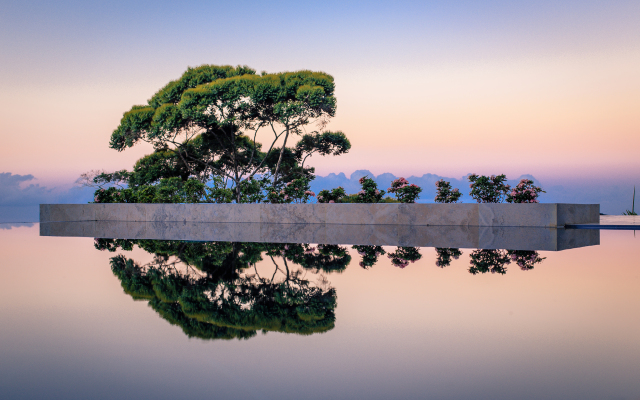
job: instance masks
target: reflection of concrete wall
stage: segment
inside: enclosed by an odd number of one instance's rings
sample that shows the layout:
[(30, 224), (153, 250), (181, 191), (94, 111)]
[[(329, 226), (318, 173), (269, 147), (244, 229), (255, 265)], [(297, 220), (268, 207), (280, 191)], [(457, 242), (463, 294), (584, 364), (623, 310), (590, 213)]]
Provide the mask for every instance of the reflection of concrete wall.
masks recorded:
[(543, 250), (554, 251), (599, 244), (599, 230), (569, 230), (553, 228), (484, 227), (448, 226), (309, 224), (222, 223), (176, 222), (130, 222), (108, 221), (86, 221), (84, 222), (52, 222), (40, 224), (40, 235), (45, 236), (62, 236), (131, 239), (250, 242), (293, 243), (317, 243), (326, 244), (434, 247), (473, 248), (522, 250)]
[(209, 222), (224, 223), (276, 223), (383, 225), (483, 226), (520, 227), (558, 227), (566, 224), (597, 223), (599, 219), (599, 205), (575, 204), (55, 204), (47, 205), (43, 203), (40, 207), (40, 222), (86, 221)]

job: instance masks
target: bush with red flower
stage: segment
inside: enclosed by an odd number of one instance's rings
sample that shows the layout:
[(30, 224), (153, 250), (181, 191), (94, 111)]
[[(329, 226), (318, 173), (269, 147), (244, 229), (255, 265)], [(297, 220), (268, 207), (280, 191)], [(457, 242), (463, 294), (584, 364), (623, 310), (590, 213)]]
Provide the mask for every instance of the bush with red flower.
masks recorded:
[(522, 179), (517, 186), (512, 189), (507, 195), (506, 200), (509, 203), (539, 203), (538, 197), (540, 193), (547, 193), (540, 188), (541, 187), (536, 186), (532, 180), (528, 179)]
[(303, 177), (288, 182), (279, 190), (272, 188), (268, 188), (267, 198), (270, 203), (307, 203), (310, 197), (314, 197), (315, 193), (310, 190), (309, 183), (309, 178)]
[(357, 203), (380, 203), (385, 193), (385, 192), (378, 189), (375, 181), (367, 176), (364, 176), (359, 179), (359, 183), (361, 184), (362, 190), (358, 192), (353, 200)]
[(318, 193), (317, 198), (318, 203), (339, 203), (343, 200), (346, 195), (344, 188), (340, 186), (331, 190), (322, 190)]
[(401, 177), (392, 182), (391, 187), (387, 189), (388, 193), (395, 193), (397, 200), (403, 203), (415, 203), (423, 189), (414, 184), (410, 184), (405, 178)]
[(456, 203), (460, 198), (462, 194), (457, 188), (452, 188), (450, 182), (444, 181), (442, 178), (435, 183), (437, 190), (435, 200), (436, 203)]

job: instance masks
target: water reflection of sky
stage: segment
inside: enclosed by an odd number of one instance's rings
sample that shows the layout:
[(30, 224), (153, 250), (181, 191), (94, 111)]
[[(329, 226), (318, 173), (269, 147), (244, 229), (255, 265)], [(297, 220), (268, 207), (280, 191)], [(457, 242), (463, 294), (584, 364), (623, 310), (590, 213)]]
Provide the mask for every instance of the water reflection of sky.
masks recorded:
[[(0, 386), (4, 398), (99, 398), (128, 397), (151, 398), (201, 397), (228, 398), (514, 398), (638, 398), (640, 394), (637, 372), (640, 368), (639, 322), (640, 301), (639, 240), (630, 231), (602, 231), (599, 245), (557, 252), (539, 252), (546, 260), (526, 272), (511, 263), (506, 274), (469, 274), (469, 249), (445, 268), (437, 268), (435, 248), (420, 248), (421, 258), (402, 269), (392, 265), (392, 260), (384, 255), (368, 270), (358, 266), (362, 256), (348, 246), (353, 260), (343, 273), (323, 273), (337, 293), (335, 328), (321, 334), (301, 335), (272, 332), (245, 340), (190, 340), (180, 329), (161, 318), (143, 301), (135, 301), (125, 293), (110, 267), (109, 259), (120, 252), (142, 264), (153, 260), (151, 255), (139, 249), (113, 253), (97, 251), (91, 238), (39, 237), (37, 225), (0, 230), (0, 251), (4, 258), (0, 268)], [(271, 260), (267, 258), (257, 264), (258, 272), (268, 272)], [(307, 279), (317, 275), (307, 270)], [(383, 247), (389, 253), (396, 248)]]

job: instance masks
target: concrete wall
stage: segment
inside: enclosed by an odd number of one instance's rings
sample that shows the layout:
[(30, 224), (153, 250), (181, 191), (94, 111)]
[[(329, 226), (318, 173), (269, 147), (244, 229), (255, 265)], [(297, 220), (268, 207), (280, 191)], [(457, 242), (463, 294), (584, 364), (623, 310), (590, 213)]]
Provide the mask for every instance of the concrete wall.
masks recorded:
[(40, 236), (49, 236), (165, 240), (289, 243), (309, 243), (355, 245), (404, 246), (427, 247), (501, 249), (518, 250), (537, 250), (556, 251), (599, 244), (599, 230), (571, 230), (547, 228), (487, 227), (443, 226), (311, 224), (220, 223), (184, 222), (132, 222), (110, 221), (86, 221), (82, 222), (49, 222), (40, 224)]
[(372, 204), (121, 204), (110, 203), (106, 204), (40, 204), (40, 222), (88, 221), (171, 222), (257, 223), (294, 224), (324, 224), (440, 226), (486, 226), (509, 227), (560, 227), (566, 224), (597, 223), (599, 219), (599, 205), (573, 204)]

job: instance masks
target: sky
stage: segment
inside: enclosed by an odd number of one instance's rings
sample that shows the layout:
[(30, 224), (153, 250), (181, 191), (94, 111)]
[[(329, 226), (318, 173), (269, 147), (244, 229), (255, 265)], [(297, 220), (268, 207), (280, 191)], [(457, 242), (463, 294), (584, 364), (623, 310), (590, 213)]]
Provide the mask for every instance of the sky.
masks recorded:
[(205, 64), (247, 65), (259, 71), (275, 72), (307, 69), (327, 72), (335, 78), (338, 110), (327, 129), (343, 131), (352, 142), (352, 151), (338, 158), (313, 158), (318, 175), (367, 169), (375, 174), (418, 175), (429, 173), (460, 178), (468, 173), (520, 175), (529, 174), (548, 184), (609, 179), (640, 186), (640, 23), (640, 1), (418, 1), (319, 2), (111, 1), (0, 1), (0, 172), (35, 176), (28, 184), (52, 185), (71, 184), (81, 173), (94, 169), (130, 169), (137, 159), (152, 150), (142, 144), (120, 153), (108, 147), (109, 138), (125, 111), (135, 104), (143, 104), (166, 83), (179, 77), (188, 67)]

